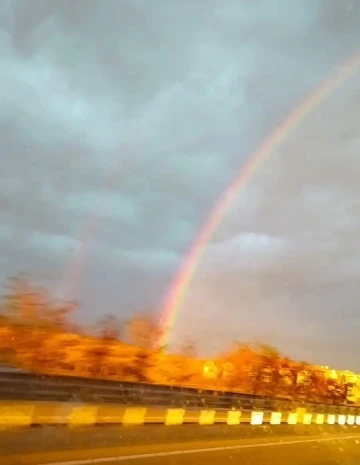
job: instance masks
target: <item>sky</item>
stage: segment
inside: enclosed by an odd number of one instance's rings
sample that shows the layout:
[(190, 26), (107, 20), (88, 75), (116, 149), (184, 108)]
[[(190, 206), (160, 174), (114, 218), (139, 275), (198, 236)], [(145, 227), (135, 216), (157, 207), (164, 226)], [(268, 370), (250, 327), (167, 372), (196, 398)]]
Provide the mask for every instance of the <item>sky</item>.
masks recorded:
[[(310, 91), (330, 75), (338, 66), (360, 50), (360, 4), (355, 0), (226, 0), (157, 0), (87, 1), (3, 0), (0, 6), (0, 249), (0, 281), (24, 271), (60, 296), (78, 298), (81, 304), (75, 319), (88, 326), (105, 313), (114, 313), (124, 320), (138, 311), (158, 312), (190, 246), (217, 200), (261, 142)], [(241, 193), (208, 247), (181, 308), (173, 333), (173, 345), (190, 338), (199, 341), (199, 352), (206, 357), (225, 349), (234, 341), (260, 341), (276, 345), (288, 355), (311, 362), (359, 371), (360, 329), (359, 293), (360, 249), (357, 239), (360, 228), (359, 148), (360, 80), (359, 71), (320, 107), (268, 159)]]

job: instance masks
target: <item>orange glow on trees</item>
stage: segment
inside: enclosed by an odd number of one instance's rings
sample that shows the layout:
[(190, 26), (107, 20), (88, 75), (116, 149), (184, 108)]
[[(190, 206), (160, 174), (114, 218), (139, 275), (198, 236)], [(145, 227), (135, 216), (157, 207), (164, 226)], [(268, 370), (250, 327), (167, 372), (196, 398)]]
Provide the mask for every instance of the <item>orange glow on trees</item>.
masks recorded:
[(76, 307), (76, 302), (56, 301), (46, 289), (36, 287), (23, 277), (9, 280), (0, 308), (0, 363), (6, 362), (18, 367), (40, 373), (56, 374), (128, 381), (136, 381), (225, 390), (253, 394), (336, 403), (344, 403), (350, 399), (354, 402), (359, 388), (356, 383), (359, 378), (352, 374), (334, 376), (335, 371), (324, 367), (315, 367), (303, 362), (296, 362), (281, 354), (276, 348), (266, 345), (238, 344), (226, 354), (207, 362), (196, 357), (196, 343), (192, 341), (185, 342), (178, 355), (167, 354), (155, 344), (159, 340), (160, 327), (150, 314), (143, 313), (136, 315), (125, 324), (113, 315), (106, 315), (98, 322), (98, 337), (85, 334), (71, 324), (71, 316)]

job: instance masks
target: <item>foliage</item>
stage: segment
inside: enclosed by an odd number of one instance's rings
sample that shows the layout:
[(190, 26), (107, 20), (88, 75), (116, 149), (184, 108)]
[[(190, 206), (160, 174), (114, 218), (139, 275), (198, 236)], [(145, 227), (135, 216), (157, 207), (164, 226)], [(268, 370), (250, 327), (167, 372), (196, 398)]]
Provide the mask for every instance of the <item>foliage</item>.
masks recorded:
[(9, 363), (35, 372), (120, 380), (134, 381), (208, 388), (300, 400), (319, 401), (337, 404), (356, 401), (360, 393), (359, 386), (348, 382), (342, 377), (329, 376), (329, 371), (303, 362), (297, 362), (282, 355), (276, 348), (266, 345), (238, 344), (226, 354), (207, 362), (196, 357), (197, 350), (195, 341), (186, 341), (176, 355), (166, 354), (162, 348), (157, 346), (161, 327), (149, 313), (139, 313), (125, 324), (113, 315), (107, 314), (98, 321), (96, 338), (79, 332), (70, 322), (72, 313), (76, 310), (76, 302), (56, 301), (47, 290), (33, 286), (25, 277), (10, 279), (0, 309), (0, 363)]
[(100, 338), (107, 341), (117, 341), (122, 339), (123, 333), (123, 329), (124, 325), (117, 317), (111, 314), (106, 314), (100, 318), (97, 324), (98, 333)]

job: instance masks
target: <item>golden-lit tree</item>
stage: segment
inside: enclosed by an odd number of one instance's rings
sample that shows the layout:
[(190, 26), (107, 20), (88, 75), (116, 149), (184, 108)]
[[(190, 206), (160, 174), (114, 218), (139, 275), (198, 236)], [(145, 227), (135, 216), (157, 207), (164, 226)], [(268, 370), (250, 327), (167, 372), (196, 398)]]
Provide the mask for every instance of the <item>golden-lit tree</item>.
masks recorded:
[(112, 314), (106, 314), (101, 317), (97, 323), (96, 327), (100, 338), (107, 340), (115, 341), (119, 341), (122, 339), (123, 335), (124, 324), (119, 318)]
[(77, 305), (75, 301), (64, 301), (54, 299), (46, 289), (34, 286), (29, 280), (24, 277), (10, 279), (6, 288), (6, 292), (1, 307), (3, 316), (15, 326), (45, 329), (48, 331), (66, 331), (70, 329), (69, 317), (75, 309)]
[(233, 367), (233, 371), (231, 376), (227, 379), (226, 384), (229, 389), (233, 389), (237, 391), (249, 393), (254, 389), (254, 379), (259, 362), (258, 355), (251, 344), (241, 343), (237, 343), (232, 351), (224, 355), (222, 359), (222, 363), (230, 363)]
[[(213, 360), (203, 361), (197, 358), (197, 347), (195, 341), (185, 341), (176, 355), (167, 354), (157, 343), (163, 329), (151, 314), (142, 313), (135, 315), (125, 326), (115, 315), (105, 314), (97, 323), (97, 337), (84, 334), (71, 323), (71, 314), (76, 307), (76, 303), (54, 299), (48, 290), (33, 285), (25, 276), (9, 280), (4, 297), (0, 305), (0, 363), (8, 363), (41, 373), (70, 375), (132, 381), (159, 383), (177, 386), (192, 386), (202, 389), (206, 387), (219, 390), (232, 390), (236, 392), (287, 398), (291, 400), (319, 401), (340, 404), (359, 398), (359, 385), (354, 386), (340, 377), (331, 378), (326, 371), (304, 362), (297, 362), (281, 355), (276, 348), (263, 344), (237, 344), (226, 353)], [(214, 369), (210, 377), (204, 368), (211, 365)]]
[(157, 348), (157, 342), (161, 333), (161, 328), (155, 318), (150, 314), (142, 313), (138, 313), (132, 318), (128, 322), (126, 327), (127, 333), (127, 339), (129, 343), (137, 346), (144, 349), (153, 349)]
[(196, 341), (189, 339), (184, 341), (184, 343), (180, 345), (180, 347), (178, 351), (179, 355), (184, 356), (182, 357), (194, 358), (196, 357), (198, 353), (198, 349)]

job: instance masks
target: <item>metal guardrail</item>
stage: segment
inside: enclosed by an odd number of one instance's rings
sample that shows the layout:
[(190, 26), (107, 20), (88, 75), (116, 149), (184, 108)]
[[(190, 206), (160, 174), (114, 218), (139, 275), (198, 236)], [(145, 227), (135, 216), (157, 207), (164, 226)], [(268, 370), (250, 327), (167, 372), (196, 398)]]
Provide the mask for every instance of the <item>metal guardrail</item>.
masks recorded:
[(250, 410), (287, 411), (303, 406), (312, 411), (327, 413), (350, 414), (360, 415), (360, 407), (344, 406), (336, 406), (328, 404), (295, 402), (290, 400), (229, 392), (222, 392), (210, 390), (200, 390), (193, 388), (177, 387), (130, 382), (121, 382), (62, 376), (41, 375), (22, 373), (0, 373), (0, 400), (19, 400), (69, 402), (104, 403), (114, 403), (126, 405), (138, 405), (229, 410), (234, 409)]

